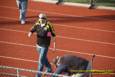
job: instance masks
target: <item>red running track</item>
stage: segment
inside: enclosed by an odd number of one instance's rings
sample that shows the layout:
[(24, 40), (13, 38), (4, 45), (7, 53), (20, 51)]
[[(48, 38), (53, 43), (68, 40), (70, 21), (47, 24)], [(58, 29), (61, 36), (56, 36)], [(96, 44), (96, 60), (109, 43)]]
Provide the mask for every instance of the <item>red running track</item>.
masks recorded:
[[(0, 65), (4, 65), (23, 68), (33, 69), (37, 70), (37, 65), (38, 55), (35, 49), (36, 38), (34, 34), (31, 38), (27, 38), (27, 33), (30, 29), (32, 25), (35, 21), (37, 17), (38, 14), (42, 12), (47, 14), (48, 18), (53, 24), (55, 28), (57, 36), (57, 41), (56, 39), (57, 44), (57, 48), (56, 52), (53, 52), (50, 48), (48, 55), (49, 60), (51, 61), (54, 57), (58, 55), (71, 54), (81, 56), (90, 60), (91, 60), (93, 52), (94, 54), (95, 52), (96, 56), (94, 60), (94, 69), (113, 70), (115, 70), (115, 42), (115, 11), (98, 9), (90, 10), (86, 8), (80, 7), (62, 5), (58, 6), (54, 4), (35, 2), (29, 1), (29, 4), (27, 16), (27, 24), (21, 26), (18, 20), (18, 9), (17, 9), (15, 0), (7, 1), (9, 0), (1, 0), (0, 3), (0, 10), (1, 8), (0, 17), (0, 36), (1, 34), (0, 41)], [(113, 77), (113, 75), (94, 75), (94, 77)]]

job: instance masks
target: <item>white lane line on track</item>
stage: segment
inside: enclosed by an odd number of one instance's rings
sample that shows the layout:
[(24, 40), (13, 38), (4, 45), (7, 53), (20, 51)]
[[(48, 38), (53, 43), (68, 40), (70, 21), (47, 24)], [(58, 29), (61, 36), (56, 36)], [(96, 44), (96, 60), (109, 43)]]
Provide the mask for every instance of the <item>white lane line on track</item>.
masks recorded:
[[(70, 53), (71, 52), (72, 53), (79, 54), (92, 56), (93, 54), (94, 53), (90, 54), (92, 53), (87, 53), (74, 51), (61, 49), (56, 48), (57, 51), (61, 51)], [(15, 43), (4, 41), (0, 41), (0, 43), (3, 43), (12, 45), (16, 45), (29, 47), (34, 47), (36, 46), (30, 45), (28, 45), (19, 43)], [(113, 59), (115, 59), (115, 57), (108, 56), (102, 55), (100, 55), (96, 54), (96, 56), (104, 58)], [(52, 50), (54, 48), (49, 48)]]
[(0, 56), (1, 58), (10, 59), (19, 60), (23, 61), (30, 62), (38, 63), (38, 61), (26, 59), (19, 58), (6, 56)]
[(104, 32), (115, 33), (115, 31), (106, 30), (93, 28), (81, 27), (77, 27), (69, 25), (70, 26), (66, 25), (58, 24), (53, 24), (56, 25), (64, 27), (72, 28), (77, 29), (81, 29), (93, 31), (97, 31)]
[[(106, 32), (115, 33), (115, 31), (106, 30), (100, 29), (91, 28), (81, 27), (77, 27), (69, 25), (70, 26), (66, 25), (62, 24), (64, 25), (61, 24), (55, 24), (53, 25), (58, 25), (58, 26), (70, 28), (79, 29), (83, 29), (88, 30), (97, 31)], [(17, 20), (18, 22), (18, 19), (16, 18), (4, 17), (0, 16), (0, 18), (12, 20)]]
[[(33, 12), (39, 13), (39, 12), (51, 14), (55, 14), (64, 16), (75, 17), (87, 17), (85, 16), (79, 16), (67, 14), (57, 13), (59, 12), (53, 12), (43, 11), (36, 9), (37, 10), (33, 9), (28, 9), (28, 11)], [(0, 6), (2, 8), (14, 9), (14, 10), (19, 8), (14, 7), (4, 6)]]
[[(92, 30), (99, 31), (108, 32), (115, 33), (115, 31), (106, 30), (100, 29), (91, 28), (81, 27), (70, 26), (66, 25), (58, 24), (53, 24), (56, 25), (72, 28), (81, 29)], [(54, 12), (40, 11), (39, 9), (39, 12), (44, 12), (50, 14), (56, 14), (66, 16), (73, 17), (77, 17), (80, 18), (78, 17), (82, 18), (80, 17), (85, 18), (89, 18), (91, 17), (83, 16), (79, 16), (67, 14), (65, 14)], [(0, 7), (5, 8), (14, 9), (14, 10), (18, 8), (5, 6), (0, 6)], [(30, 12), (38, 12), (38, 10), (29, 9)], [(92, 17), (94, 18), (92, 19), (100, 19), (98, 18)], [(110, 19), (105, 19), (108, 20)], [(9, 17), (8, 19), (10, 19)], [(13, 19), (15, 19), (14, 17)], [(6, 16), (6, 18), (7, 18), (7, 17)], [(12, 19), (12, 18), (11, 17), (11, 19)], [(16, 20), (17, 20), (17, 19), (16, 18)], [(113, 19), (113, 21), (114, 21), (114, 20)]]
[[(106, 30), (100, 29), (91, 28), (81, 27), (77, 27), (69, 25), (70, 26), (66, 25), (62, 24), (64, 25), (61, 24), (55, 24), (53, 25), (58, 25), (58, 26), (70, 28), (77, 29), (81, 29), (94, 31), (99, 31), (104, 32), (115, 33), (115, 31)], [(7, 17), (3, 17), (1, 16), (0, 18), (12, 20), (17, 20), (18, 22), (18, 19), (14, 18)]]
[[(68, 37), (64, 36), (57, 35), (58, 38), (60, 38), (72, 40), (76, 40), (79, 41), (77, 40), (86, 42), (95, 43), (102, 44), (111, 45), (115, 46), (115, 44), (114, 43), (104, 42), (99, 41), (89, 40), (77, 38)], [(25, 33), (29, 33), (26, 31), (16, 30), (3, 28), (0, 28), (0, 30), (9, 31), (20, 32)]]
[[(70, 14), (66, 14), (55, 12), (44, 11), (37, 9), (29, 9), (28, 7), (28, 11), (33, 12), (39, 13), (40, 12), (44, 13), (53, 14), (54, 15), (55, 14), (63, 16), (74, 17), (78, 18), (76, 17), (84, 18), (88, 18), (97, 19), (101, 19), (99, 18), (87, 16), (79, 16)], [(0, 6), (2, 8), (14, 9), (15, 10), (19, 8), (13, 7), (9, 6), (11, 7), (7, 6)], [(110, 20), (110, 19), (102, 18), (104, 20)], [(110, 21), (115, 21), (114, 19), (111, 19), (112, 20)]]
[(4, 17), (0, 16), (1, 19), (5, 19), (12, 20), (17, 20), (18, 22), (18, 19), (16, 18), (7, 17), (3, 16)]

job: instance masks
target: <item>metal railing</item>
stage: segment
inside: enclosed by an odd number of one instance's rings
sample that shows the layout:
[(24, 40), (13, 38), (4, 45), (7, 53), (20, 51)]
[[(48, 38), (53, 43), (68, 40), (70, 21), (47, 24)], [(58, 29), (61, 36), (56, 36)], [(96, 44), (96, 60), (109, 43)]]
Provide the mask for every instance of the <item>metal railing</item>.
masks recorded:
[[(22, 72), (26, 71), (24, 72), (29, 72), (30, 74), (30, 72), (34, 74), (38, 73), (43, 74), (50, 76), (54, 75), (60, 77), (64, 77), (64, 75), (59, 74), (49, 73), (38, 71), (30, 69), (19, 68), (15, 67), (7, 66), (0, 65), (0, 70), (6, 69), (11, 69), (16, 70), (16, 73), (15, 74), (13, 73), (2, 72), (0, 71), (0, 77), (3, 77), (1, 76), (6, 75), (18, 77), (31, 77), (29, 76), (24, 75), (20, 75), (20, 72), (24, 71)], [(69, 77), (71, 76), (67, 76), (65, 77)], [(47, 76), (46, 75), (46, 77), (47, 77)]]

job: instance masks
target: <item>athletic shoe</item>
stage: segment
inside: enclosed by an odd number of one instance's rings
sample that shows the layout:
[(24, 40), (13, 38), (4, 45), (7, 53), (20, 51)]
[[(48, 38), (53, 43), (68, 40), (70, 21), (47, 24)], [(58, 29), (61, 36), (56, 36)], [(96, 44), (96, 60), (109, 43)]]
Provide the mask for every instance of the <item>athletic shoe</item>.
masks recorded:
[(21, 20), (21, 23), (22, 25), (26, 23), (25, 22), (24, 20)]
[(91, 9), (95, 9), (97, 7), (94, 5), (92, 5), (88, 8)]

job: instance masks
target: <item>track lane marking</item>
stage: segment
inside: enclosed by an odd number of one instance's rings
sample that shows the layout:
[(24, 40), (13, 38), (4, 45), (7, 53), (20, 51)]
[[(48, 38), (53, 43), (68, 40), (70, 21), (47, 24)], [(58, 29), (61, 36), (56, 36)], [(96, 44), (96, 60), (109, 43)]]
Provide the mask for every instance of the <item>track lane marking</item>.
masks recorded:
[[(85, 55), (91, 56), (95, 53), (90, 54), (92, 53), (77, 52), (78, 51), (67, 50), (56, 48), (57, 51), (69, 52), (70, 53), (71, 52), (72, 53)], [(24, 44), (19, 43), (15, 43), (6, 41), (0, 41), (0, 43), (2, 43), (12, 45), (24, 46), (29, 47), (34, 47), (35, 48), (37, 46)], [(108, 56), (96, 54), (96, 57), (106, 58), (111, 59), (113, 59), (114, 61), (115, 57)], [(53, 48), (50, 48), (51, 51)]]
[[(108, 32), (115, 33), (115, 31), (106, 30), (93, 28), (79, 27), (71, 26), (59, 24), (53, 24), (56, 25), (72, 28), (81, 29), (92, 30), (99, 31)], [(72, 17), (76, 17), (80, 18), (78, 17), (83, 18), (83, 17), (86, 18), (87, 16), (79, 16), (67, 14), (65, 14), (53, 12), (41, 11), (39, 9), (39, 12), (44, 12), (50, 14), (56, 14), (66, 16)], [(0, 7), (5, 8), (14, 9), (14, 10), (19, 8), (5, 6), (0, 6)], [(33, 12), (37, 12), (38, 14), (38, 10), (29, 9), (28, 11)], [(100, 19), (98, 18), (92, 17), (94, 18), (92, 19)], [(108, 20), (110, 19), (106, 19), (104, 20)], [(14, 17), (13, 19), (15, 19)], [(114, 19), (113, 21), (115, 21)], [(6, 16), (6, 18), (7, 18), (7, 17)], [(88, 18), (89, 18), (90, 17), (88, 17)], [(103, 17), (103, 19), (104, 19), (104, 18)], [(16, 18), (16, 20), (17, 20), (17, 19)]]
[[(78, 38), (74, 38), (65, 36), (57, 35), (58, 38), (60, 38), (72, 40), (75, 40), (79, 41), (77, 40), (82, 41), (91, 43), (95, 43), (102, 44), (111, 45), (115, 46), (115, 44), (114, 43), (104, 42), (91, 40), (82, 39)], [(0, 30), (9, 31), (20, 32), (25, 33), (29, 33), (27, 31), (17, 30), (12, 29), (0, 28)]]

